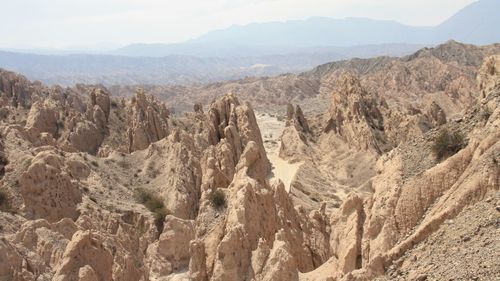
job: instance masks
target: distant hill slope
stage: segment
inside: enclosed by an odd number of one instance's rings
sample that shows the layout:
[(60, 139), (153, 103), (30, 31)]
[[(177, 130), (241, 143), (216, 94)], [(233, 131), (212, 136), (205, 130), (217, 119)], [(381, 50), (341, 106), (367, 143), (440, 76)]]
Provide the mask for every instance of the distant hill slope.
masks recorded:
[(164, 56), (174, 54), (213, 56), (258, 55), (283, 54), (303, 52), (307, 49), (312, 52), (319, 46), (348, 46), (378, 44), (392, 44), (396, 43), (433, 45), (452, 40), (473, 44), (490, 44), (500, 42), (500, 18), (497, 13), (500, 9), (500, 0), (481, 0), (467, 6), (438, 26), (432, 27), (417, 27), (405, 25), (394, 21), (387, 21), (357, 18), (337, 19), (316, 17), (305, 20), (300, 20), (280, 22), (255, 23), (243, 26), (236, 25), (225, 29), (213, 31), (182, 44), (135, 44), (109, 52), (113, 54), (131, 56)]
[(500, 42), (500, 1), (496, 0), (481, 0), (466, 7), (438, 26), (433, 29), (433, 36), (434, 42), (452, 39), (463, 42), (477, 44), (488, 44)]
[(193, 40), (192, 42), (199, 43), (210, 43), (214, 42), (232, 44), (238, 43), (246, 45), (267, 45), (308, 47), (321, 46), (347, 46), (369, 44), (400, 43), (421, 43), (426, 42), (426, 35), (430, 28), (416, 27), (407, 26), (393, 21), (385, 21), (359, 18), (337, 19), (317, 17), (302, 21), (273, 22), (265, 23), (256, 23), (243, 26), (233, 26), (227, 29), (214, 31)]
[[(251, 102), (257, 109), (285, 109), (287, 103), (300, 103), (305, 109), (316, 110), (328, 105), (328, 100), (339, 78), (347, 72), (361, 77), (361, 81), (366, 89), (380, 96), (395, 99), (401, 98), (409, 100), (426, 95), (438, 101), (447, 113), (453, 114), (461, 110), (476, 98), (472, 95), (476, 88), (476, 75), (478, 69), (486, 57), (500, 53), (500, 44), (481, 46), (460, 43), (455, 41), (450, 41), (432, 48), (424, 48), (410, 55), (399, 58), (385, 56), (363, 59), (358, 58), (327, 63), (319, 66), (309, 71), (298, 74), (286, 74), (272, 77), (252, 78), (201, 85), (180, 86), (158, 85), (145, 86), (145, 90), (161, 98), (180, 111), (186, 110), (191, 111), (195, 102), (200, 102), (206, 104), (216, 97), (225, 95), (229, 92), (235, 93), (242, 100)], [(128, 97), (134, 94), (137, 86), (116, 86), (109, 89), (113, 94)], [(414, 107), (420, 108), (421, 104)]]
[(500, 18), (497, 14), (500, 9), (500, 0), (481, 0), (466, 7), (446, 21), (435, 27), (413, 27), (395, 22), (355, 18), (344, 19), (314, 18), (303, 21), (274, 22), (235, 26), (227, 29), (215, 31), (181, 44), (135, 44), (101, 54), (69, 55), (64, 53), (60, 55), (37, 55), (13, 52), (0, 52), (0, 67), (23, 73), (29, 78), (52, 84), (71, 85), (81, 83), (112, 85), (118, 84), (125, 85), (148, 84), (153, 85), (207, 83), (253, 77), (271, 76), (286, 73), (298, 73), (329, 62), (353, 58), (366, 58), (380, 56), (401, 56), (408, 55), (425, 46), (433, 46), (452, 39), (457, 39), (462, 42), (482, 45), (500, 42)]
[(228, 57), (224, 58), (181, 55), (172, 55), (164, 57), (135, 57), (108, 55), (41, 55), (7, 52), (0, 51), (0, 67), (22, 73), (30, 79), (37, 80), (50, 84), (71, 85), (81, 83), (112, 85), (117, 84), (127, 85), (144, 84), (177, 84), (204, 83), (244, 78), (248, 76), (268, 76), (291, 72), (299, 72), (308, 70), (316, 66), (327, 62), (356, 57), (370, 57), (383, 55), (400, 56), (412, 53), (422, 45), (399, 45), (382, 45), (360, 46), (353, 48), (328, 48), (307, 52), (292, 53), (280, 55), (267, 55), (240, 57)]

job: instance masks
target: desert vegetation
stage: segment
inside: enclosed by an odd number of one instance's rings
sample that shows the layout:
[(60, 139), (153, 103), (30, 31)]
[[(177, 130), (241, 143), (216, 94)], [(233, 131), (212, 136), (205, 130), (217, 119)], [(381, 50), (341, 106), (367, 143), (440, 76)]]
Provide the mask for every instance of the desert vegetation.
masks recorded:
[(156, 226), (161, 233), (161, 229), (162, 230), (165, 218), (170, 212), (165, 206), (163, 202), (162, 198), (155, 194), (153, 192), (143, 188), (138, 188), (135, 192), (135, 197), (138, 202), (144, 205), (147, 209), (153, 213), (155, 221)]
[(218, 189), (214, 191), (209, 195), (209, 199), (211, 204), (214, 208), (219, 209), (224, 208), (226, 205), (226, 198), (225, 194), (222, 190)]
[(453, 155), (462, 149), (466, 146), (466, 142), (465, 137), (462, 133), (457, 131), (451, 132), (446, 129), (442, 129), (434, 141), (431, 148), (433, 153), (438, 161), (445, 159)]

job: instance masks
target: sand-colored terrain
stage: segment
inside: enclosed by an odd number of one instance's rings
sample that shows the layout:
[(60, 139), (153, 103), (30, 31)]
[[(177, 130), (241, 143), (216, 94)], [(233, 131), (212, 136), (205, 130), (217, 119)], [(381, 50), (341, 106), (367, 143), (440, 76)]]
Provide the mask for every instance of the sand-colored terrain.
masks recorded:
[(256, 113), (257, 122), (260, 128), (263, 137), (265, 150), (266, 150), (267, 156), (272, 165), (269, 177), (270, 180), (280, 179), (284, 183), (286, 191), (290, 193), (291, 184), (303, 162), (297, 162), (291, 163), (287, 160), (281, 158), (279, 155), (280, 141), (281, 143), (280, 137), (285, 127), (285, 122), (283, 121), (283, 117), (278, 114), (270, 113)]
[[(81, 85), (74, 88), (48, 87), (11, 72), (0, 70), (0, 281), (100, 281), (104, 280), (143, 281), (351, 281), (388, 280), (496, 280), (499, 275), (498, 227), (500, 218), (500, 55), (485, 57), (496, 46), (478, 47), (452, 43), (437, 48), (427, 49), (403, 60), (390, 62), (374, 76), (366, 72), (347, 73), (337, 64), (321, 68), (331, 87), (328, 109), (316, 112), (294, 91), (301, 83), (285, 87), (299, 101), (282, 108), (279, 102), (266, 96), (274, 110), (254, 112), (254, 106), (233, 92), (213, 100), (209, 105), (197, 104), (186, 114), (172, 114), (168, 104), (140, 89), (129, 99), (114, 98), (106, 88)], [(369, 66), (353, 59), (352, 65), (361, 70)], [(441, 98), (454, 102), (458, 107), (452, 107)]]

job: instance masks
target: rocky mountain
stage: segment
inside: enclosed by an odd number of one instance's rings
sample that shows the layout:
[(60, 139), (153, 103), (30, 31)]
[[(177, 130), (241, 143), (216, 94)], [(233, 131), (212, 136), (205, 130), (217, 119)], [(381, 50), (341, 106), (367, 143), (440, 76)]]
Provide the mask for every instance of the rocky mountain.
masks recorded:
[(318, 65), (334, 61), (381, 56), (399, 57), (409, 55), (426, 46), (430, 47), (451, 40), (483, 45), (500, 42), (500, 34), (497, 27), (500, 23), (495, 12), (500, 9), (499, 2), (495, 0), (481, 0), (466, 7), (446, 21), (436, 27), (412, 27), (395, 22), (354, 18), (343, 19), (313, 18), (307, 20), (283, 22), (257, 23), (244, 26), (234, 26), (227, 29), (214, 31), (186, 42), (174, 44), (133, 44), (116, 50), (78, 54), (70, 50), (0, 50), (0, 67), (22, 73), (30, 79), (54, 85), (72, 86), (79, 83), (113, 85), (196, 85), (224, 81), (229, 81), (251, 77), (263, 77), (289, 73), (298, 73), (309, 70)]
[(469, 5), (438, 26), (433, 31), (433, 38), (436, 40), (447, 40), (452, 39), (464, 42), (478, 44), (489, 44), (498, 42), (500, 31), (494, 27), (500, 25), (500, 19), (496, 16), (496, 12), (494, 12), (500, 8), (500, 3), (495, 0), (480, 0)]
[[(220, 82), (204, 85), (184, 86), (180, 85), (172, 86), (165, 85), (143, 86), (146, 90), (156, 96), (169, 101), (170, 105), (179, 111), (190, 110), (196, 101), (206, 105), (215, 97), (224, 95), (230, 92), (234, 93), (243, 100), (251, 102), (258, 109), (274, 110), (278, 109), (283, 116), (287, 103), (299, 103), (306, 109), (314, 109), (319, 113), (326, 109), (333, 91), (339, 78), (348, 72), (359, 76), (365, 87), (383, 97), (396, 97), (400, 99), (391, 99), (396, 103), (402, 103), (408, 108), (425, 108), (433, 99), (449, 114), (453, 114), (463, 109), (475, 99), (477, 71), (485, 57), (500, 53), (500, 44), (482, 46), (469, 45), (453, 41), (449, 41), (434, 48), (425, 48), (405, 57), (381, 57), (345, 60), (324, 64), (304, 73), (262, 78), (249, 78), (225, 82)], [(114, 86), (109, 88), (114, 95), (130, 97), (138, 86)], [(425, 95), (431, 99), (421, 99)]]
[(134, 44), (112, 51), (112, 54), (132, 56), (163, 56), (182, 53), (187, 55), (228, 56), (254, 55), (258, 54), (297, 53), (299, 48), (309, 48), (333, 46), (337, 47), (350, 47), (364, 45), (395, 44), (393, 43), (434, 45), (450, 40), (460, 41), (465, 43), (482, 45), (500, 42), (500, 32), (497, 27), (500, 23), (496, 11), (500, 10), (500, 3), (495, 0), (480, 0), (465, 7), (437, 26), (419, 27), (406, 25), (393, 21), (376, 20), (363, 18), (354, 18), (338, 19), (323, 17), (315, 17), (304, 20), (296, 20), (281, 22), (252, 23), (247, 25), (235, 25), (228, 28), (214, 31), (180, 44)]
[[(131, 97), (119, 97), (103, 86), (79, 85), (69, 88), (49, 87), (9, 71), (0, 72), (0, 280), (220, 280), (330, 281), (335, 280), (493, 280), (499, 275), (500, 167), (500, 60), (496, 46), (478, 47), (451, 42), (433, 49), (426, 49), (403, 59), (384, 58), (348, 61), (324, 65), (311, 72), (252, 81), (269, 93), (274, 88), (289, 94), (267, 99), (275, 108), (288, 101), (300, 101), (297, 94), (311, 87), (324, 105), (311, 111), (312, 103), (286, 105), (284, 118), (256, 102), (260, 112), (255, 113), (252, 102), (264, 97), (263, 91), (230, 93), (204, 92), (207, 103), (195, 103), (189, 112), (173, 115), (169, 101), (178, 102), (177, 98), (150, 96), (148, 89), (138, 89)], [(234, 87), (222, 83), (206, 87)]]
[[(280, 49), (275, 52), (245, 52), (229, 56), (226, 48), (213, 48), (221, 54), (204, 55), (188, 51), (206, 50), (211, 48), (199, 45), (176, 48), (174, 53), (165, 53), (161, 51), (150, 50), (146, 56), (132, 56), (101, 54), (34, 54), (0, 50), (0, 67), (23, 73), (31, 79), (41, 81), (48, 84), (71, 86), (79, 83), (111, 85), (133, 85), (138, 84), (161, 85), (181, 84), (185, 85), (239, 79), (251, 76), (268, 76), (291, 72), (299, 72), (308, 70), (318, 65), (326, 62), (355, 57), (369, 57), (383, 55), (397, 56), (410, 54), (424, 45), (389, 44), (370, 46), (358, 46), (354, 48), (338, 48), (330, 47), (305, 49), (297, 48), (292, 48), (284, 52)], [(156, 58), (154, 54), (163, 55)]]

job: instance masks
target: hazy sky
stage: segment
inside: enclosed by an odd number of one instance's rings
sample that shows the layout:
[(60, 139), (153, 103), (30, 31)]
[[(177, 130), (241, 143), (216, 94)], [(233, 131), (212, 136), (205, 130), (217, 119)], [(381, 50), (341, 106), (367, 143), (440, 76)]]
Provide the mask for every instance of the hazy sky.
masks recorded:
[(352, 17), (364, 17), (378, 19), (394, 20), (411, 25), (437, 25), (468, 4), (477, 0), (292, 0), (76, 0), (0, 0), (1, 13), (0, 20), (0, 47), (50, 47), (91, 46), (103, 43), (125, 44), (139, 42), (151, 43), (158, 42), (167, 43), (184, 41), (215, 29), (224, 28), (234, 24), (245, 24), (253, 22), (282, 21), (293, 19), (304, 19), (314, 16), (323, 16), (339, 18)]

